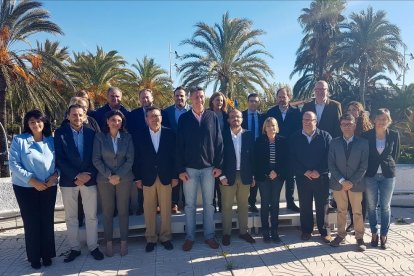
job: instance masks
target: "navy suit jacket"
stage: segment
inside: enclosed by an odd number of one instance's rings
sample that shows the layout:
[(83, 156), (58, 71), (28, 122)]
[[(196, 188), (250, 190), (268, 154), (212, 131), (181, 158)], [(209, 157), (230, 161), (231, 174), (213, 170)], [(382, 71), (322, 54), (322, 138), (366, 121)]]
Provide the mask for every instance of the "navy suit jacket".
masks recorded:
[(302, 116), (300, 110), (296, 108), (294, 108), (290, 106), (289, 107), (286, 113), (285, 120), (283, 120), (282, 114), (279, 108), (279, 106), (274, 106), (268, 110), (265, 116), (266, 118), (270, 117), (274, 117), (277, 121), (279, 128), (279, 135), (289, 138), (291, 135), (302, 128)]
[(87, 186), (96, 185), (96, 177), (97, 171), (93, 165), (92, 160), (92, 152), (95, 132), (87, 127), (83, 127), (84, 142), (83, 143), (83, 158), (81, 158), (78, 151), (73, 138), (72, 130), (69, 124), (67, 124), (55, 130), (54, 142), (55, 146), (56, 164), (57, 167), (60, 171), (60, 186), (65, 187), (76, 187), (74, 180), (77, 175), (82, 172), (87, 172), (91, 173), (91, 179), (85, 185)]
[[(167, 127), (171, 129), (176, 133), (177, 133), (178, 126), (178, 122), (176, 122), (175, 117), (175, 105), (172, 105), (162, 110), (162, 114), (163, 120), (162, 122), (163, 126)], [(183, 108), (188, 111), (192, 108), (188, 105), (187, 105)]]
[[(259, 129), (259, 138), (262, 133), (262, 129), (265, 118), (264, 114), (257, 111), (258, 115)], [(242, 113), (243, 118), (242, 127), (244, 129), (249, 130), (248, 123), (248, 110), (244, 110)]]
[(137, 133), (133, 135), (133, 138), (135, 150), (135, 156), (133, 168), (133, 172), (136, 180), (142, 180), (143, 186), (153, 186), (157, 176), (159, 177), (162, 184), (167, 185), (171, 184), (171, 179), (179, 179), (175, 169), (175, 153), (176, 141), (175, 134), (171, 129), (164, 127), (161, 128), (161, 134), (158, 151), (157, 153), (153, 146), (148, 126), (147, 128), (143, 129), (141, 133)]
[(127, 117), (126, 123), (126, 127), (129, 133), (131, 134), (135, 134), (142, 131), (146, 128), (147, 128), (147, 125), (145, 121), (145, 115), (144, 111), (142, 107), (135, 109), (130, 112), (129, 113)]
[[(110, 111), (111, 111), (111, 109), (108, 104), (105, 104), (105, 105), (101, 107), (94, 111), (89, 111), (88, 114), (91, 117), (95, 119), (99, 126), (100, 130), (104, 129), (104, 128), (106, 125), (106, 113)], [(129, 112), (122, 104), (119, 109), (125, 117), (127, 117), (129, 113)]]
[[(246, 130), (242, 133), (242, 139), (240, 163), (240, 173), (241, 179), (243, 184), (250, 185), (253, 180), (253, 157), (254, 143), (252, 135), (250, 131)], [(223, 158), (222, 175), (226, 176), (229, 185), (234, 185), (236, 177), (236, 155), (232, 138), (230, 130), (229, 131), (223, 132), (224, 154)]]

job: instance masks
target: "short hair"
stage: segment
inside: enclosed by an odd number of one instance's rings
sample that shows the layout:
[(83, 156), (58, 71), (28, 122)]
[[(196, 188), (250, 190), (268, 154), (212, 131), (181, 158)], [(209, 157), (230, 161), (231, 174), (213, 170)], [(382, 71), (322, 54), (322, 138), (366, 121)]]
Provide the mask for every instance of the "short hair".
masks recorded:
[(86, 115), (86, 111), (87, 112), (84, 107), (78, 104), (73, 104), (69, 106), (67, 112), (68, 116), (70, 113), (71, 109), (75, 108), (79, 108), (83, 110)]
[(191, 87), (190, 90), (190, 94), (191, 96), (194, 92), (203, 91), (204, 93), (204, 89), (203, 88), (199, 86), (194, 86), (196, 87)]
[[(259, 94), (257, 93), (250, 93), (247, 98), (247, 100), (248, 100), (253, 97), (259, 97)], [(260, 98), (259, 99), (260, 101)]]
[(151, 89), (145, 88), (147, 89), (143, 89), (138, 92), (138, 96), (140, 97), (142, 93), (146, 92), (150, 92), (148, 93), (153, 94), (153, 91)]
[(89, 99), (89, 95), (87, 91), (82, 89), (83, 90), (80, 90), (76, 92), (75, 93), (75, 97), (81, 97), (79, 98)]
[(379, 110), (378, 108), (374, 114), (374, 118), (375, 118), (382, 115), (386, 115), (387, 119), (388, 117), (389, 123), (390, 125), (392, 122), (392, 120), (389, 109), (385, 108), (379, 108)]
[(209, 107), (212, 111), (213, 109), (213, 103), (214, 99), (220, 96), (223, 98), (223, 105), (221, 109), (221, 111), (227, 113), (227, 99), (225, 95), (221, 92), (216, 92), (214, 93), (213, 93), (209, 100)]
[(152, 105), (154, 106), (151, 106), (147, 108), (146, 107), (145, 114), (146, 112), (146, 117), (147, 117), (149, 112), (156, 110), (160, 111), (161, 114), (161, 109), (159, 107)]
[(175, 92), (181, 90), (182, 90), (186, 93), (184, 94), (187, 94), (187, 92), (184, 86), (179, 86), (175, 88), (173, 92), (175, 96)]
[(276, 133), (279, 133), (279, 127), (277, 121), (274, 117), (268, 117), (264, 122), (262, 128), (262, 134), (266, 134), (266, 128), (267, 124), (274, 121), (276, 124)]
[(287, 86), (282, 86), (284, 87), (280, 87), (276, 92), (276, 96), (278, 96), (279, 92), (283, 90), (285, 90), (289, 98), (292, 98), (293, 94), (292, 96), (292, 92), (291, 89)]
[(126, 119), (122, 112), (118, 110), (114, 109), (105, 113), (105, 124), (103, 127), (102, 132), (107, 133), (109, 133), (109, 127), (107, 123), (107, 120), (116, 115), (120, 116), (122, 120), (121, 126), (119, 130), (121, 132), (125, 132), (125, 129)]
[(352, 115), (347, 113), (343, 113), (345, 114), (342, 114), (339, 121), (340, 121), (340, 123), (343, 121), (351, 121), (352, 123), (356, 123), (355, 117)]
[(88, 99), (80, 97), (72, 97), (69, 102), (68, 106), (70, 106), (76, 104), (81, 105), (80, 101), (81, 102), (85, 102), (87, 105), (87, 109), (89, 109), (89, 103)]
[(23, 133), (29, 133), (33, 135), (33, 134), (29, 126), (29, 121), (31, 118), (38, 119), (44, 123), (44, 128), (43, 126), (42, 134), (47, 137), (51, 136), (52, 135), (51, 126), (50, 122), (46, 115), (42, 112), (39, 110), (35, 109), (26, 113), (23, 120)]
[(116, 87), (109, 87), (107, 91), (107, 94), (111, 93), (109, 92), (113, 92), (117, 91), (121, 93), (122, 95), (122, 90), (120, 88)]
[(236, 113), (236, 112), (242, 115), (242, 112), (239, 110), (235, 108), (231, 110), (228, 112), (229, 117), (231, 115), (229, 114)]

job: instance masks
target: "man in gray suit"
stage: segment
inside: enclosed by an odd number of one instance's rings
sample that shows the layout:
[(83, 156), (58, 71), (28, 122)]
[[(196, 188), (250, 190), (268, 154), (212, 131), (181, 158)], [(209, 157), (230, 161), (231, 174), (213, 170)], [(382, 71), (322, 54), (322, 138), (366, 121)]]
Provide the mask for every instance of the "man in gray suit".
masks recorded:
[[(174, 90), (174, 98), (175, 104), (165, 108), (162, 112), (163, 122), (162, 120), (163, 126), (167, 127), (173, 130), (175, 134), (177, 134), (178, 122), (180, 116), (192, 108), (187, 104), (187, 93), (184, 87), (180, 86)], [(180, 180), (177, 186), (173, 187), (172, 192), (172, 213), (174, 214), (178, 212), (178, 206), (179, 200), (181, 195), (183, 206), (185, 205), (185, 201), (184, 196), (182, 185), (182, 181)]]
[(330, 183), (330, 187), (333, 191), (333, 195), (337, 205), (337, 226), (338, 230), (337, 237), (329, 244), (336, 248), (346, 238), (346, 219), (348, 208), (348, 200), (352, 206), (355, 234), (357, 242), (357, 249), (363, 252), (366, 248), (363, 240), (364, 230), (364, 225), (362, 213), (362, 194), (365, 188), (364, 181), (364, 176), (368, 166), (368, 156), (369, 150), (368, 141), (360, 137), (354, 136), (356, 126), (355, 119), (351, 114), (345, 114), (340, 117), (340, 126), (342, 133), (342, 137), (338, 137), (332, 140), (330, 146), (328, 156), (328, 166), (331, 173)]

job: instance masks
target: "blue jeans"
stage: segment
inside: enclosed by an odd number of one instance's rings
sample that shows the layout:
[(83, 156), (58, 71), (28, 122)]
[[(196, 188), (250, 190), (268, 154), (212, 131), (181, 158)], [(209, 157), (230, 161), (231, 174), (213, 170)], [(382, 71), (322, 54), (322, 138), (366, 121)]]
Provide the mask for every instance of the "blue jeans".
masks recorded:
[(372, 233), (376, 234), (378, 230), (377, 227), (377, 220), (378, 204), (380, 205), (381, 217), (381, 225), (380, 232), (381, 236), (386, 236), (388, 232), (390, 223), (391, 211), (390, 205), (393, 192), (395, 185), (395, 178), (386, 178), (381, 174), (377, 174), (373, 177), (365, 177), (366, 187), (366, 195), (368, 211), (369, 222)]
[(196, 221), (197, 194), (199, 185), (201, 189), (203, 204), (203, 222), (204, 236), (205, 240), (211, 239), (215, 237), (214, 208), (213, 204), (215, 181), (212, 173), (213, 167), (201, 169), (185, 168), (189, 176), (189, 180), (183, 184), (185, 199), (186, 229), (186, 239), (189, 240), (194, 241), (195, 237)]

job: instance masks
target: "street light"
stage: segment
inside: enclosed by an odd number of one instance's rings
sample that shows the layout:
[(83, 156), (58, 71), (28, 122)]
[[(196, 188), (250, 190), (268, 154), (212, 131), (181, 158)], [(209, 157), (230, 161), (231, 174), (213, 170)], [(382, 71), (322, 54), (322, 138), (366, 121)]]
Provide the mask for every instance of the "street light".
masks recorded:
[[(410, 70), (408, 63), (406, 61), (406, 56), (409, 56), (409, 59), (412, 60), (414, 59), (414, 55), (411, 53), (407, 53), (406, 55), (406, 47), (404, 47), (403, 50), (403, 66), (402, 79), (403, 77), (402, 84), (402, 89), (405, 90), (405, 79), (406, 71)], [(397, 79), (398, 81), (398, 78)]]
[[(174, 58), (176, 60), (178, 60), (182, 57), (176, 52), (178, 51), (173, 51), (171, 47), (171, 44), (169, 44), (169, 75), (171, 82), (173, 82), (172, 75), (172, 65), (173, 67), (172, 60)], [(179, 67), (176, 62), (175, 64), (174, 62), (174, 67), (175, 67), (177, 72), (179, 72)], [(175, 57), (173, 57), (172, 56), (173, 52), (175, 55)]]

